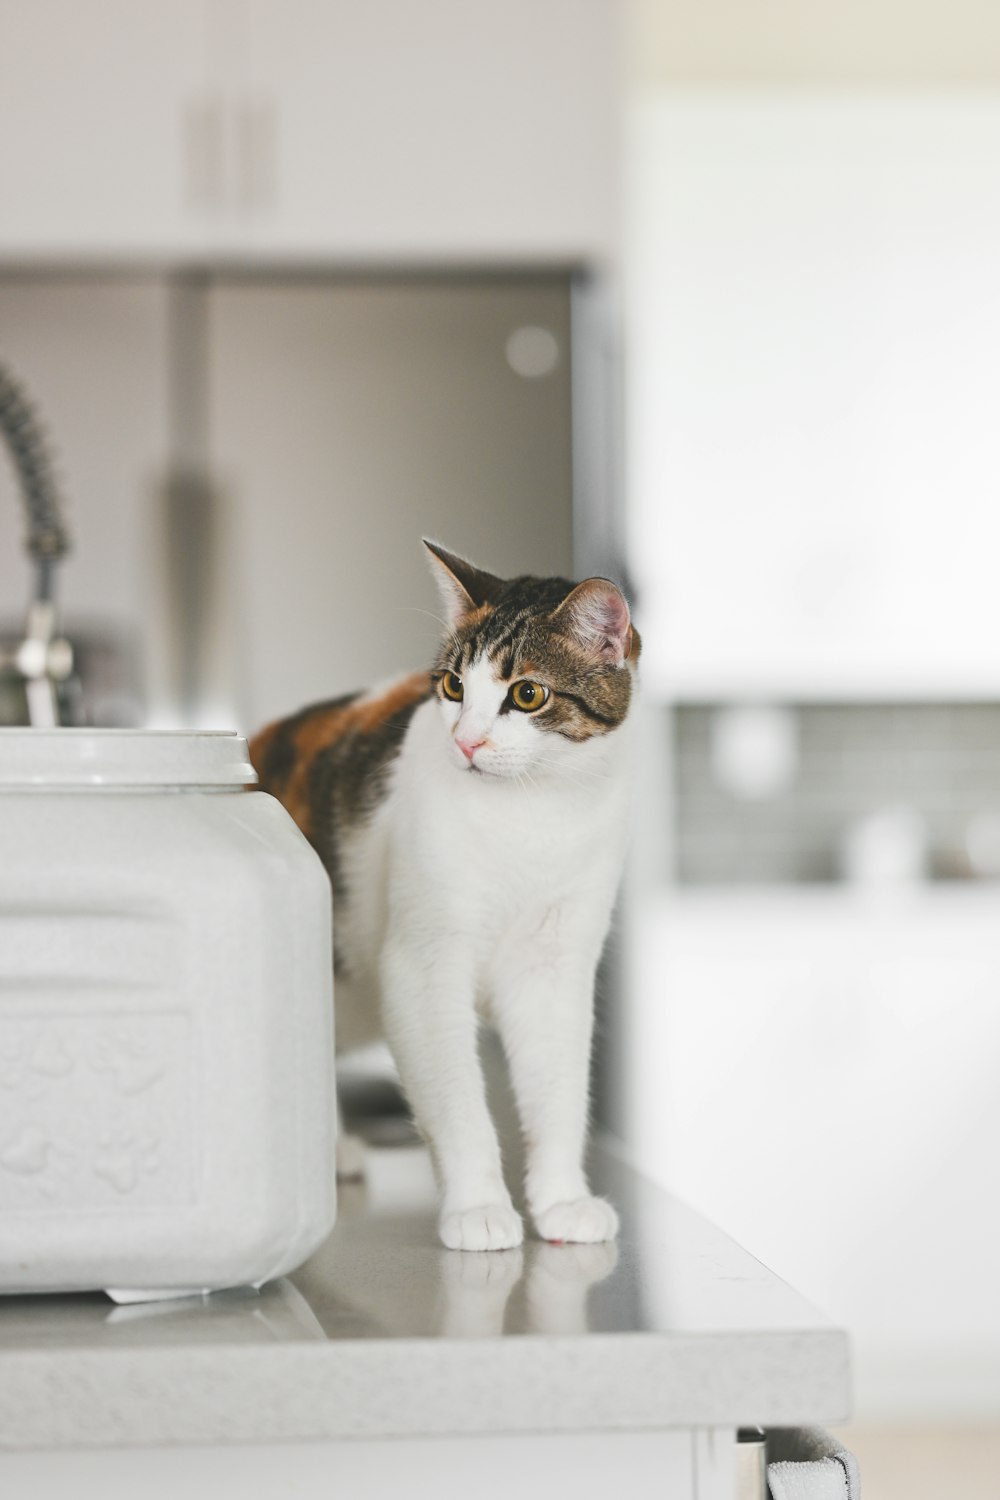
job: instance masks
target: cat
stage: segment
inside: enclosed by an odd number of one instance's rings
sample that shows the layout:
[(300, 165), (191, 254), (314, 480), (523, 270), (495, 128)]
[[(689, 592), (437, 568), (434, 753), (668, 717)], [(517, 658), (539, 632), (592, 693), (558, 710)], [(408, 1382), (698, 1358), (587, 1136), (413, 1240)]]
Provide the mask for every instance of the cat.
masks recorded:
[(439, 1237), (450, 1249), (501, 1250), (521, 1244), (524, 1228), (504, 1182), (498, 1140), (487, 1104), (478, 1052), (479, 1021), (495, 1025), (504, 1044), (526, 1145), (526, 1202), (540, 1238), (555, 1242), (600, 1242), (615, 1238), (618, 1217), (609, 1202), (590, 1194), (584, 1171), (594, 980), (623, 864), (640, 640), (622, 592), (609, 580), (525, 576), (504, 580), (425, 540), (448, 619), (435, 666), (379, 688), (311, 706), (260, 731), (249, 746), (262, 788), (280, 799), (319, 854), (332, 880), (337, 1045), (345, 1051), (385, 1035), (417, 1124), (429, 1145), (441, 1193)]

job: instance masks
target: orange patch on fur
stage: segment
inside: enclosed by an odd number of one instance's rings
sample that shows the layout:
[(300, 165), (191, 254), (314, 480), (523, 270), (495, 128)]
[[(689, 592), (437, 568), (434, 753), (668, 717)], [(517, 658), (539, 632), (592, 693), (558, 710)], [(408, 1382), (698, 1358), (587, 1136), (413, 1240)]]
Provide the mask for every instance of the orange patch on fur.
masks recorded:
[(313, 829), (312, 810), (309, 795), (309, 778), (316, 756), (340, 737), (344, 720), (349, 710), (345, 708), (320, 711), (305, 720), (294, 737), (296, 757), (293, 769), (281, 797), (283, 803), (306, 837), (311, 837)]
[[(429, 673), (419, 672), (389, 686), (378, 698), (363, 698), (337, 708), (321, 709), (305, 718), (294, 735), (295, 763), (286, 784), (271, 788), (308, 839), (313, 835), (313, 811), (310, 794), (310, 777), (316, 757), (351, 732), (370, 733), (402, 709), (427, 695), (430, 685)], [(264, 728), (250, 743), (251, 759), (258, 769), (264, 765), (267, 749), (284, 721), (278, 721)]]

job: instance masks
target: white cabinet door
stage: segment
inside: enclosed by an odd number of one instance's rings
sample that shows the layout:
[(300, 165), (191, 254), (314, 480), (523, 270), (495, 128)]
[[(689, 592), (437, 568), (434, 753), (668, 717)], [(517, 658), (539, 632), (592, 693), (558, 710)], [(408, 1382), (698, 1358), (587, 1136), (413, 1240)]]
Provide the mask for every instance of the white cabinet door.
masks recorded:
[(345, 1441), (222, 1447), (6, 1452), (0, 1455), (0, 1481), (6, 1494), (49, 1498), (72, 1494), (75, 1500), (101, 1500), (141, 1492), (146, 1500), (173, 1500), (180, 1494), (199, 1500), (210, 1494), (238, 1494), (242, 1500), (269, 1500), (276, 1494), (293, 1495), (298, 1500), (327, 1500), (332, 1495), (363, 1495), (368, 1500), (436, 1500), (447, 1474), (447, 1493), (475, 1493), (477, 1500), (504, 1500), (512, 1494), (538, 1495), (555, 1490), (571, 1492), (575, 1500), (601, 1500), (617, 1486), (626, 1489), (631, 1500), (730, 1500), (734, 1493), (735, 1434), (724, 1428), (647, 1432), (558, 1433), (380, 1439), (353, 1438)]
[(356, 258), (417, 259), (580, 258), (606, 253), (614, 230), (614, 183), (616, 166), (615, 5), (606, 0), (420, 0), (374, 0), (318, 6), (311, 0), (249, 0), (247, 117), (241, 126), (255, 161), (254, 244)]
[(856, 893), (774, 888), (760, 894), (719, 889), (634, 903), (626, 1055), (625, 1138), (639, 1167), (731, 1232), (768, 1266), (851, 1331), (858, 1415), (976, 1421), (996, 1410), (1000, 1399), (1000, 1301), (996, 1293), (996, 1247), (1000, 1239), (1000, 1204), (994, 1190), (1000, 1111), (994, 1068), (1000, 1042), (997, 890), (918, 888), (895, 899), (867, 901)]
[(615, 54), (616, 8), (611, 0), (420, 0), (281, 0), (0, 0), (0, 254), (249, 254), (447, 261), (600, 259), (611, 251), (615, 226), (616, 131)]
[(207, 106), (205, 87), (205, 8), (203, 0), (170, 0), (170, 4), (107, 0), (0, 0), (0, 252), (9, 256), (59, 252), (109, 253), (168, 250), (198, 240), (205, 228), (190, 197), (207, 188), (205, 154), (211, 152), (216, 125)]
[(629, 237), (632, 561), (643, 594), (646, 682), (675, 695), (878, 696), (995, 695), (1000, 688), (1000, 610), (995, 582), (1000, 435), (995, 408), (1000, 376), (1000, 104), (990, 96), (798, 98), (782, 94), (698, 92), (648, 101), (631, 118)]

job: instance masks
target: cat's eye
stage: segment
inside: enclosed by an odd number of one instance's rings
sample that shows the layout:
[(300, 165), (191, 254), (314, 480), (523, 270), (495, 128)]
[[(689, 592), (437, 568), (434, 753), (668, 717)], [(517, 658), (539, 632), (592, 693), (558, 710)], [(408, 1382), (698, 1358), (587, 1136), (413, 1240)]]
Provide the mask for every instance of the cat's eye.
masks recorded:
[(549, 690), (539, 683), (529, 680), (523, 680), (514, 684), (510, 689), (509, 698), (512, 706), (524, 712), (533, 712), (542, 707), (549, 697)]
[(442, 689), (445, 696), (449, 699), (457, 702), (462, 700), (464, 691), (462, 680), (455, 672), (447, 671), (442, 678)]

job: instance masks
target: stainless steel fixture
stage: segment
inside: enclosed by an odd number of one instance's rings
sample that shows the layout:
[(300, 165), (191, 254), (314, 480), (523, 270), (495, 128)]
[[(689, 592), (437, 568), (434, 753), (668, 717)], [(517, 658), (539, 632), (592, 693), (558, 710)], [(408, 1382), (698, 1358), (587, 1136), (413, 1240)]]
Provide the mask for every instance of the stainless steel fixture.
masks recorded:
[(69, 537), (62, 518), (62, 506), (46, 442), (32, 404), (20, 382), (0, 364), (0, 427), (14, 464), (28, 519), (26, 547), (35, 569), (34, 591), (28, 610), (23, 638), (12, 645), (0, 644), (0, 673), (12, 673), (23, 685), (29, 724), (39, 727), (53, 727), (60, 723), (59, 684), (66, 682), (73, 669), (73, 653), (68, 641), (58, 635), (54, 593), (55, 567), (70, 549)]

